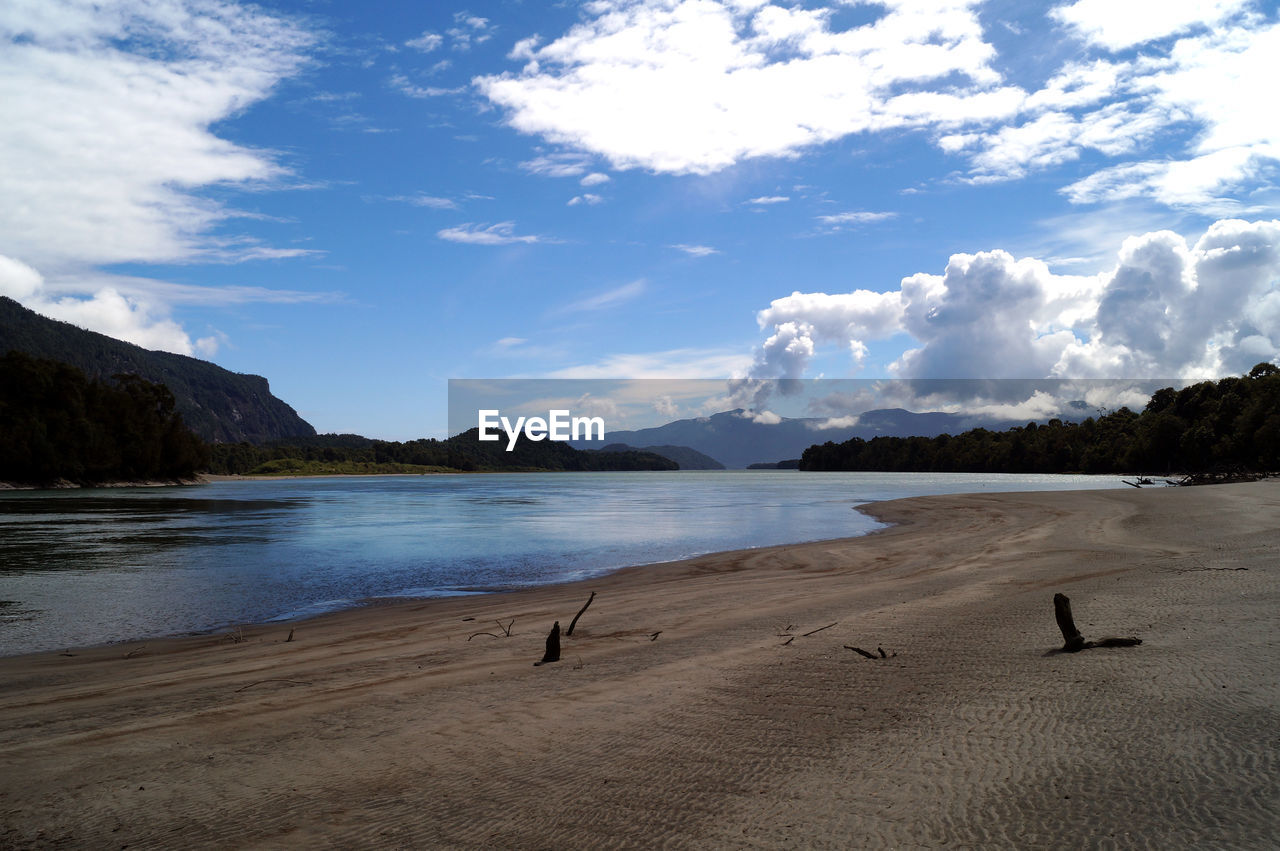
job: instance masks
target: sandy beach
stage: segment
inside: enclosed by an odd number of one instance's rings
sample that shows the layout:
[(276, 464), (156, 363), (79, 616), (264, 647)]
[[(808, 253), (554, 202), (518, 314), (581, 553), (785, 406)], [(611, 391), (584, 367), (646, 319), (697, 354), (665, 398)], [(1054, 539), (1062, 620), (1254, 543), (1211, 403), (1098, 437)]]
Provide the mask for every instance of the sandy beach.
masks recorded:
[[(586, 582), (512, 593), (372, 607), (291, 624), (246, 627), (235, 633), (0, 659), (0, 847), (141, 848), (432, 848), (1272, 847), (1280, 825), (1280, 481), (1210, 487), (914, 498), (875, 505), (867, 511), (895, 526), (865, 538), (726, 553), (629, 570)], [(1053, 593), (1067, 593), (1085, 637), (1139, 635), (1140, 646), (1045, 655), (1063, 642), (1053, 619)], [(552, 622), (567, 624), (593, 590), (597, 597), (563, 645), (562, 661), (535, 668)], [(889, 658), (869, 660), (846, 647), (883, 648)]]

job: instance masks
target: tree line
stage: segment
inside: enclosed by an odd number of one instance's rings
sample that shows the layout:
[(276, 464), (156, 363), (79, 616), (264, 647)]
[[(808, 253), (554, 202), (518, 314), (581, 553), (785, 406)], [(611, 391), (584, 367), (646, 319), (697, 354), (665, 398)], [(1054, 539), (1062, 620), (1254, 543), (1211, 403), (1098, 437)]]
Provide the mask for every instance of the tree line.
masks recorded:
[(666, 470), (680, 469), (677, 463), (653, 453), (637, 450), (614, 452), (579, 450), (559, 441), (519, 441), (512, 452), (505, 451), (506, 441), (480, 442), (476, 428), (444, 440), (421, 439), (402, 442), (376, 440), (354, 435), (323, 435), (261, 445), (242, 443), (211, 446), (210, 473), (226, 474), (338, 472), (383, 469), (389, 472), (474, 471), (528, 472)]
[(1067, 422), (1057, 419), (998, 432), (982, 428), (936, 437), (881, 437), (810, 446), (803, 454), (800, 469), (814, 471), (956, 472), (1007, 473), (1147, 473), (1165, 475), (1233, 469), (1272, 471), (1280, 469), (1280, 367), (1262, 362), (1244, 376), (1196, 383), (1179, 390), (1165, 388), (1155, 392), (1140, 414), (1126, 407), (1082, 422)]
[(39, 485), (53, 484), (62, 480), (84, 485), (113, 481), (188, 480), (209, 463), (206, 445), (191, 432), (175, 409), (174, 397), (167, 388), (131, 375), (117, 375), (108, 380), (91, 379), (75, 366), (10, 350), (0, 361), (0, 481)]

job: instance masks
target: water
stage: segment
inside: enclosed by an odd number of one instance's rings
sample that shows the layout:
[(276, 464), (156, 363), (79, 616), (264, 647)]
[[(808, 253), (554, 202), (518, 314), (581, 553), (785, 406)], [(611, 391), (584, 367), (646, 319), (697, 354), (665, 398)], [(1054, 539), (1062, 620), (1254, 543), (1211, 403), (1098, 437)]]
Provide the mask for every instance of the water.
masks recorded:
[(290, 619), (387, 597), (467, 594), (577, 579), (627, 566), (665, 561), (709, 552), (866, 534), (880, 525), (852, 508), (870, 501), (935, 493), (1123, 487), (1118, 477), (938, 474), (804, 473), (794, 471), (691, 471), (674, 473), (503, 474), (221, 482), (189, 487), (0, 493), (0, 655), (212, 630), (236, 624)]

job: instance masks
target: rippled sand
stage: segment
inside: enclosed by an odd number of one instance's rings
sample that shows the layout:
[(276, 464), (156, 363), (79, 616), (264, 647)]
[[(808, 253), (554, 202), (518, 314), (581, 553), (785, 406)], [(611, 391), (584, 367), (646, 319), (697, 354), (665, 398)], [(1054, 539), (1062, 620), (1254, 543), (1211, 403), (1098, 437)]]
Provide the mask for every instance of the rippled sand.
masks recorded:
[[(878, 504), (872, 513), (898, 525), (867, 538), (721, 554), (623, 572), (589, 582), (502, 595), (403, 604), (215, 635), (0, 660), (0, 847), (448, 847), (452, 848), (1273, 847), (1280, 819), (1280, 481), (1204, 488), (930, 497)], [(1067, 593), (1084, 636), (1139, 635), (1143, 646), (1045, 655), (1062, 642), (1053, 618), (1052, 595)], [(534, 668), (553, 620), (566, 626), (591, 591), (598, 592), (556, 664)], [(846, 648), (884, 649), (889, 658), (869, 660)]]

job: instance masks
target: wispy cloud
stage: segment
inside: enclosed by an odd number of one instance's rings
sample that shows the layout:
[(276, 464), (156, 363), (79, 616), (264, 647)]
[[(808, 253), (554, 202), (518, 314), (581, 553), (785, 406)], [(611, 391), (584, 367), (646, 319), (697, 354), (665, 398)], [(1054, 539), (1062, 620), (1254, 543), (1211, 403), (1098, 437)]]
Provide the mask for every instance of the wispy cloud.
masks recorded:
[(703, 257), (720, 253), (718, 249), (709, 246), (690, 244), (673, 244), (670, 247), (695, 257)]
[(491, 225), (468, 223), (438, 231), (437, 236), (443, 240), (467, 244), (495, 246), (517, 244), (531, 244), (549, 241), (544, 237), (533, 235), (518, 235), (514, 233), (514, 222), (507, 221)]
[(554, 371), (548, 376), (554, 378), (620, 378), (641, 379), (664, 378), (721, 378), (744, 374), (752, 359), (737, 349), (698, 348), (688, 347), (655, 352), (610, 355), (592, 364), (583, 364)]
[(594, 205), (601, 204), (604, 200), (602, 196), (590, 193), (586, 193), (572, 198), (567, 202), (567, 206), (576, 206), (581, 204)]
[(581, 299), (566, 305), (555, 311), (556, 314), (579, 312), (589, 312), (607, 309), (631, 300), (643, 294), (647, 288), (646, 282), (642, 278), (609, 290)]
[(411, 195), (389, 196), (386, 200), (405, 203), (415, 206), (424, 207), (432, 209), (447, 210), (457, 209), (458, 205), (454, 200), (447, 198), (422, 194)]
[(750, 199), (744, 203), (751, 205), (770, 205), (788, 202), (791, 198), (788, 196), (761, 196), (756, 198)]
[[(168, 294), (127, 295), (113, 278), (95, 271), (99, 265), (126, 263), (235, 262), (314, 255), (316, 249), (274, 248), (246, 236), (215, 232), (237, 216), (235, 211), (201, 191), (213, 185), (225, 189), (278, 188), (292, 176), (271, 151), (246, 147), (214, 134), (218, 123), (270, 96), (279, 83), (302, 68), (315, 37), (294, 21), (230, 3), (115, 3), (99, 8), (65, 0), (44, 0), (37, 4), (8, 4), (0, 15), (0, 63), (5, 119), (0, 125), (3, 200), (0, 204), (0, 254), (5, 260), (0, 290), (18, 292), (20, 301), (34, 309), (122, 339), (170, 351), (207, 354), (217, 347), (217, 336), (194, 341), (169, 315)], [(54, 299), (44, 288), (45, 274), (58, 277), (62, 295)]]
[(867, 224), (884, 221), (895, 218), (898, 213), (890, 212), (850, 211), (836, 214), (822, 215), (816, 217), (818, 221), (829, 227), (839, 227), (847, 225)]
[[(570, 152), (545, 154), (519, 164), (522, 168), (536, 175), (560, 178), (569, 177), (576, 177), (586, 174), (591, 163), (591, 158), (583, 154)], [(583, 185), (592, 185), (586, 182), (587, 178), (583, 177)], [(607, 181), (607, 175), (601, 175)], [(597, 179), (593, 182), (604, 182)]]
[(412, 98), (423, 99), (453, 95), (462, 93), (466, 90), (465, 86), (454, 87), (422, 86), (415, 85), (409, 78), (402, 74), (395, 74), (388, 80), (391, 87)]

